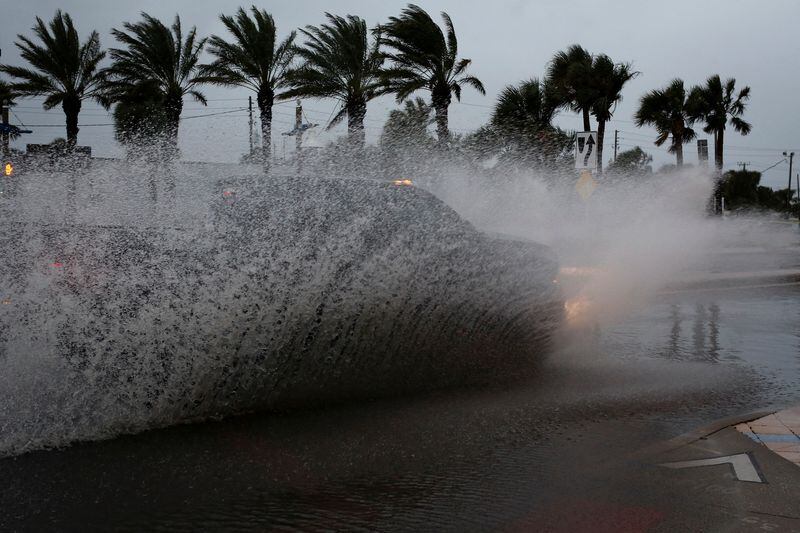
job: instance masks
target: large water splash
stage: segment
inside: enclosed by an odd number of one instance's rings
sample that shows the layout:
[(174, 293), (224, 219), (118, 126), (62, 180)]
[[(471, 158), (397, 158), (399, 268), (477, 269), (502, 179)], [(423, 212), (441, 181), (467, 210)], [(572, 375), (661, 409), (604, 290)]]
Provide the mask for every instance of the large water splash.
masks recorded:
[(4, 306), (0, 307), (0, 453), (5, 454), (254, 409), (281, 407), (523, 375), (540, 354), (561, 317), (561, 302), (554, 282), (556, 266), (541, 246), (488, 238), (431, 194), (415, 187), (365, 180), (248, 177), (202, 181), (219, 170), (188, 167), (159, 173), (106, 165), (104, 170), (26, 175), (2, 204), (5, 230), (0, 237), (0, 276)]

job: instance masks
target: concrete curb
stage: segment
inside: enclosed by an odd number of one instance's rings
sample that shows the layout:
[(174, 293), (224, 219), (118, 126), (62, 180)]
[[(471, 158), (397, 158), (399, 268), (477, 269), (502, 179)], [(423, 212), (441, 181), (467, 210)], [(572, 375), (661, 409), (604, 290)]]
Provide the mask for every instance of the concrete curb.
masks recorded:
[(690, 444), (701, 439), (726, 428), (734, 426), (741, 423), (757, 419), (780, 411), (780, 409), (771, 409), (769, 410), (760, 410), (752, 411), (720, 419), (700, 427), (667, 440), (643, 448), (635, 452), (633, 456), (638, 457), (661, 454)]

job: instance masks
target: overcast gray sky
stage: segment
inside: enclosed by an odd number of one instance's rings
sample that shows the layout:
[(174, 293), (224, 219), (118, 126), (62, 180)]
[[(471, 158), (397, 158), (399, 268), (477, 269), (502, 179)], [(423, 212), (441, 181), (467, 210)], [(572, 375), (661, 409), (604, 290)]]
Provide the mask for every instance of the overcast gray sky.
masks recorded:
[[(796, 0), (734, 0), (653, 2), (641, 0), (496, 0), (491, 2), (474, 0), (417, 1), (432, 13), (444, 10), (450, 14), (457, 30), (461, 56), (473, 59), (472, 72), (484, 82), (488, 94), (484, 97), (466, 88), (462, 103), (451, 106), (451, 128), (461, 133), (475, 129), (487, 120), (492, 102), (505, 85), (542, 74), (553, 52), (577, 42), (595, 53), (605, 52), (618, 61), (631, 61), (641, 75), (625, 87), (624, 96), (609, 127), (605, 154), (611, 154), (614, 129), (619, 130), (622, 150), (638, 144), (655, 156), (655, 166), (674, 161), (674, 157), (652, 145), (653, 131), (634, 127), (631, 118), (640, 95), (679, 76), (689, 84), (700, 83), (713, 73), (736, 78), (738, 86), (750, 85), (752, 94), (745, 118), (753, 124), (753, 132), (745, 138), (731, 131), (726, 137), (726, 167), (735, 167), (738, 161), (750, 162), (753, 169), (761, 170), (780, 160), (783, 149), (800, 150), (797, 103), (800, 92), (800, 40), (797, 29), (800, 18), (800, 3)], [(142, 0), (137, 2), (106, 0), (33, 0), (13, 2), (3, 1), (0, 40), (3, 62), (14, 64), (21, 62), (13, 43), (16, 33), (28, 33), (36, 15), (48, 19), (58, 7), (71, 13), (82, 36), (97, 28), (104, 46), (114, 45), (109, 29), (137, 19), (143, 10), (168, 22), (179, 12), (185, 26), (196, 25), (201, 35), (224, 34), (217, 17), (220, 12), (232, 13), (242, 1)], [(240, 112), (182, 122), (181, 143), (185, 157), (193, 159), (235, 161), (247, 148), (247, 117)], [(281, 36), (296, 27), (323, 22), (324, 12), (362, 15), (372, 26), (399, 12), (407, 2), (379, 0), (293, 0), (255, 3), (274, 14)], [(246, 104), (247, 91), (209, 87), (205, 92), (210, 99), (208, 111), (189, 101), (185, 106), (185, 116), (234, 110)], [(91, 144), (99, 155), (118, 153), (109, 126), (83, 126), (79, 139), (82, 144)], [(14, 110), (25, 124), (63, 124), (62, 113), (42, 113), (40, 101), (26, 100)], [(370, 103), (367, 117), (368, 141), (376, 139), (393, 100), (386, 98)], [(307, 101), (304, 106), (310, 121), (324, 123), (336, 104), (330, 101)], [(94, 104), (87, 104), (81, 115), (82, 125), (108, 123), (109, 116)], [(785, 188), (789, 167), (784, 162), (766, 173), (762, 183)], [(276, 108), (276, 130), (290, 129), (294, 104), (285, 104)], [(28, 142), (45, 142), (64, 133), (63, 129), (42, 126), (26, 138)], [(576, 129), (580, 124), (578, 117), (565, 111), (556, 120), (563, 128)], [(330, 134), (321, 135), (311, 141), (321, 143), (344, 131), (342, 125)], [(696, 162), (696, 150), (689, 146), (687, 162)]]

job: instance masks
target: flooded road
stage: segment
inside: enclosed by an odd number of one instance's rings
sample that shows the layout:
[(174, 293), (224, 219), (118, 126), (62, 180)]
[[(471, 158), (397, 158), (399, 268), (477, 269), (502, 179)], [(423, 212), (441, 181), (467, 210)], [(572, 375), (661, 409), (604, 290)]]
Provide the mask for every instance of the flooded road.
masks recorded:
[(662, 295), (621, 324), (570, 335), (532, 381), (502, 387), (454, 391), (283, 414), (256, 414), (216, 422), (178, 427), (94, 443), (78, 444), (62, 450), (36, 452), (0, 461), (4, 489), (0, 494), (0, 529), (119, 530), (404, 530), (443, 531), (556, 529), (565, 523), (580, 528), (583, 515), (599, 531), (598, 514), (609, 518), (611, 531), (627, 523), (631, 531), (673, 527), (691, 503), (691, 494), (672, 494), (664, 507), (663, 483), (651, 465), (631, 458), (638, 449), (723, 417), (757, 409), (800, 403), (800, 286), (790, 285), (768, 288), (676, 292)]

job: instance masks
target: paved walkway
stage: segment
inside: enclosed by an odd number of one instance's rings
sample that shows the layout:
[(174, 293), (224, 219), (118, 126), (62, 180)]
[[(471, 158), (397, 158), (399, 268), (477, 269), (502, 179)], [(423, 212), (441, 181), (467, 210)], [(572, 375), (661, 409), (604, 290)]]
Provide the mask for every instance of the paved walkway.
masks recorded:
[(800, 467), (800, 405), (749, 422), (738, 424), (735, 428), (755, 441), (760, 443), (782, 457)]

